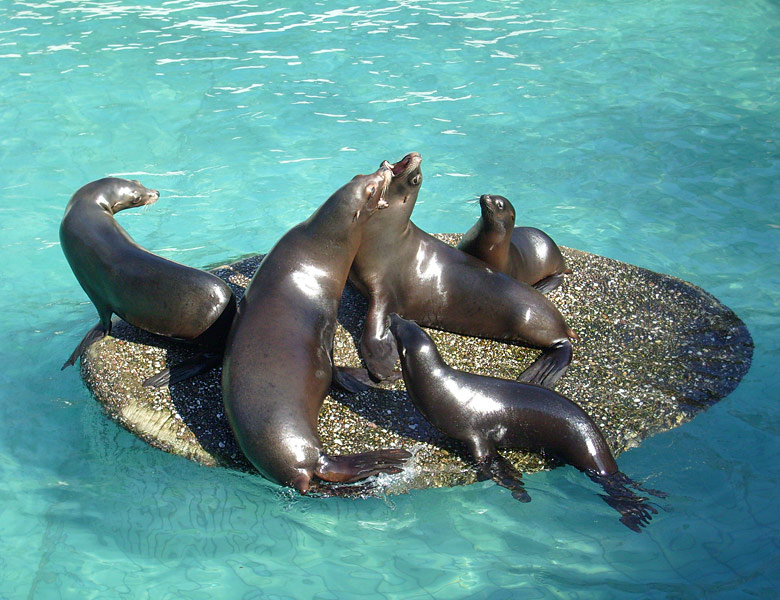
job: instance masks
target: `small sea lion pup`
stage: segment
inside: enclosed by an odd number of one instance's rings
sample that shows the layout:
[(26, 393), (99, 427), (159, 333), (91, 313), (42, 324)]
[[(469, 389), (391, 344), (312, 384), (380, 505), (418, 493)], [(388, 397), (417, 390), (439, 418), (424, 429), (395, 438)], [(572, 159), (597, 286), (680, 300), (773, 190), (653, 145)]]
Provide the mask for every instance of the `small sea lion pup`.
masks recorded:
[(304, 493), (311, 491), (329, 493), (340, 488), (317, 482), (352, 482), (380, 473), (398, 473), (410, 453), (397, 449), (378, 450), (352, 455), (329, 455), (324, 453), (317, 429), (318, 414), (333, 379), (347, 389), (354, 389), (355, 380), (347, 373), (334, 367), (332, 353), (338, 306), (364, 226), (375, 211), (385, 205), (384, 196), (391, 178), (390, 170), (381, 168), (373, 174), (357, 176), (337, 191), (305, 221), (294, 227), (282, 237), (264, 258), (246, 290), (228, 340), (223, 367), (222, 390), (228, 420), (244, 454), (266, 478)]
[(622, 515), (620, 521), (635, 532), (647, 524), (656, 510), (644, 497), (636, 496), (627, 486), (664, 498), (664, 493), (643, 488), (619, 471), (608, 445), (597, 425), (579, 406), (558, 393), (540, 386), (459, 371), (448, 366), (443, 360), (430, 336), (414, 323), (391, 313), (389, 320), (389, 328), (397, 343), (401, 361), (404, 382), (414, 404), (431, 424), (446, 434), (465, 443), (475, 462), (482, 480), (490, 478), (512, 491), (514, 497), (523, 502), (530, 501), (519, 472), (497, 452), (497, 448), (520, 448), (554, 457), (585, 472), (608, 493), (601, 498)]
[(530, 284), (542, 293), (548, 293), (560, 285), (564, 274), (571, 273), (559, 248), (545, 232), (533, 227), (514, 227), (516, 214), (513, 206), (506, 198), (496, 195), (481, 195), (480, 200), (481, 216), (477, 223), (466, 232), (456, 247), (483, 261), (492, 269), (506, 274), (520, 281)]
[(392, 376), (397, 356), (395, 343), (386, 326), (387, 314), (395, 312), (422, 325), (460, 334), (515, 342), (542, 350), (542, 354), (519, 376), (521, 380), (551, 387), (565, 372), (572, 358), (571, 338), (577, 338), (553, 303), (531, 286), (491, 270), (485, 263), (437, 239), (415, 226), (410, 219), (422, 183), (421, 158), (416, 152), (389, 166), (394, 174), (387, 195), (388, 207), (368, 223), (349, 277), (359, 291), (368, 298), (368, 312), (360, 344), (361, 354), (373, 378), (382, 380)]
[(117, 222), (113, 216), (121, 210), (153, 204), (159, 197), (159, 192), (145, 187), (136, 181), (110, 177), (91, 182), (79, 189), (68, 202), (60, 228), (61, 247), (75, 276), (97, 310), (100, 321), (82, 339), (62, 368), (73, 365), (86, 348), (111, 332), (111, 316), (116, 314), (127, 322), (148, 332), (193, 343), (205, 351), (178, 367), (172, 367), (173, 380), (185, 379), (209, 367), (217, 365), (236, 310), (236, 301), (230, 288), (219, 278), (209, 273), (162, 258), (139, 246)]

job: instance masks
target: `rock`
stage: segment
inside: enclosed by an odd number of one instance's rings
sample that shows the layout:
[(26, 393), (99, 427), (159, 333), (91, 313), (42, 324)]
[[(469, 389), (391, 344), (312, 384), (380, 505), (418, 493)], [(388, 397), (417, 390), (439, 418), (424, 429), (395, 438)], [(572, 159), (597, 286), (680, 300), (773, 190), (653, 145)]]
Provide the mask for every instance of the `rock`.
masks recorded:
[[(574, 361), (555, 389), (583, 407), (600, 426), (616, 456), (648, 436), (680, 425), (733, 391), (750, 366), (754, 344), (743, 322), (729, 309), (704, 290), (676, 278), (589, 253), (562, 248), (573, 274), (549, 296), (582, 339), (574, 344)], [(206, 465), (252, 471), (234, 439), (225, 416), (221, 399), (219, 369), (165, 389), (142, 388), (141, 383), (168, 363), (175, 364), (194, 353), (191, 349), (141, 331), (120, 320), (114, 323), (112, 335), (91, 346), (81, 359), (82, 380), (110, 418), (151, 445)], [(379, 493), (401, 493), (410, 489), (466, 484), (477, 480), (461, 446), (431, 427), (415, 409), (400, 382), (352, 396), (335, 390), (325, 399), (318, 426), (326, 452), (340, 454), (386, 447), (404, 447), (414, 454), (413, 463), (401, 475), (380, 477)], [(510, 344), (430, 330), (445, 360), (456, 369), (514, 379), (534, 358), (538, 352)], [(342, 298), (334, 350), (336, 364), (360, 366), (356, 348), (367, 304), (349, 284)], [(257, 255), (213, 269), (240, 297), (263, 256)], [(534, 454), (512, 451), (504, 453), (523, 473), (554, 467), (555, 462)], [(454, 245), (460, 236), (439, 233), (438, 237)]]

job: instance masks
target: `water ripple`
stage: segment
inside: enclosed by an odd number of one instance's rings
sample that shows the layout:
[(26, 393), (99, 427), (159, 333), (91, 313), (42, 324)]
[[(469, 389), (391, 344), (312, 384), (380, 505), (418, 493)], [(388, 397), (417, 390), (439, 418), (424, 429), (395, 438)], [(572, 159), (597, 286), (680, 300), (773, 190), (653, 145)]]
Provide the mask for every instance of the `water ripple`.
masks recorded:
[[(773, 451), (778, 443), (776, 388), (780, 171), (777, 91), (780, 19), (775, 3), (602, 3), (582, 0), (564, 7), (539, 1), (393, 0), (385, 3), (305, 2), (70, 0), (27, 2), (0, 2), (0, 84), (3, 88), (0, 247), (4, 269), (0, 328), (8, 339), (0, 347), (1, 478), (0, 597), (59, 597), (74, 589), (83, 597), (367, 597), (605, 597), (693, 597), (768, 596), (775, 587), (777, 479)], [(747, 317), (760, 352), (748, 379), (722, 407), (627, 454), (621, 467), (657, 475), (657, 485), (673, 493), (674, 513), (661, 514), (641, 536), (631, 537), (572, 469), (527, 478), (534, 502), (521, 506), (493, 484), (417, 492), (385, 502), (318, 501), (295, 496), (252, 476), (209, 470), (153, 450), (104, 419), (73, 372), (59, 374), (59, 364), (94, 320), (94, 310), (74, 279), (57, 243), (57, 228), (70, 194), (86, 182), (111, 173), (135, 178), (166, 193), (152, 209), (119, 217), (139, 243), (198, 266), (266, 250), (351, 176), (414, 150), (423, 153), (425, 180), (413, 220), (426, 230), (464, 231), (477, 220), (476, 196), (501, 192), (518, 207), (518, 221), (551, 231), (557, 241), (686, 277), (714, 292)]]

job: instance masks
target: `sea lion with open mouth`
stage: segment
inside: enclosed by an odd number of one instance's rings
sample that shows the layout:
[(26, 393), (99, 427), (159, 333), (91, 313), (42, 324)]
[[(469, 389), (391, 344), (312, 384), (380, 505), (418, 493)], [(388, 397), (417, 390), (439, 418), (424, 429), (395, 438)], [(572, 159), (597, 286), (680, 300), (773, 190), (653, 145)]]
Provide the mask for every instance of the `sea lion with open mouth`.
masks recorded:
[(404, 450), (390, 449), (336, 456), (325, 454), (317, 430), (318, 414), (333, 379), (348, 389), (359, 388), (353, 374), (334, 367), (332, 358), (338, 306), (354, 256), (360, 244), (363, 230), (377, 209), (384, 208), (386, 191), (391, 179), (391, 170), (382, 167), (373, 174), (357, 176), (337, 191), (305, 221), (294, 227), (282, 237), (264, 258), (246, 290), (227, 343), (222, 378), (223, 400), (231, 427), (244, 454), (266, 478), (304, 493), (322, 489), (318, 480), (347, 484), (380, 473), (397, 473), (410, 454)]
[(419, 153), (412, 153), (393, 165), (385, 164), (392, 170), (392, 179), (386, 197), (388, 207), (366, 225), (350, 274), (350, 280), (368, 300), (368, 313), (360, 344), (361, 354), (372, 377), (381, 381), (391, 376), (397, 357), (396, 345), (386, 326), (387, 317), (392, 311), (426, 326), (466, 335), (517, 342), (523, 345), (542, 349), (542, 354), (520, 376), (521, 380), (551, 387), (566, 371), (572, 356), (571, 338), (576, 336), (555, 306), (541, 293), (529, 285), (493, 271), (481, 261), (437, 239), (415, 226), (410, 219), (422, 181)]

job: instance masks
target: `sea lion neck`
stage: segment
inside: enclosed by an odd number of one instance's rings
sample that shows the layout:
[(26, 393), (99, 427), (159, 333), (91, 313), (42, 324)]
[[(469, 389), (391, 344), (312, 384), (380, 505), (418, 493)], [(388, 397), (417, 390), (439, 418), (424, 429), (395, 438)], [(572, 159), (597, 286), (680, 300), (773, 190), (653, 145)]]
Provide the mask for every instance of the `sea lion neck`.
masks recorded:
[(66, 206), (65, 215), (67, 216), (74, 206), (78, 206), (79, 211), (86, 211), (92, 214), (98, 214), (102, 212), (113, 218), (114, 212), (112, 208), (110, 200), (106, 197), (104, 186), (98, 184), (105, 180), (100, 180), (86, 185), (77, 191), (71, 198)]
[(435, 369), (448, 368), (430, 336), (414, 322), (405, 320), (394, 314), (391, 318), (390, 331), (396, 339), (400, 356), (405, 363), (413, 362), (419, 366), (423, 366), (427, 369)]
[(512, 229), (507, 229), (502, 221), (495, 219), (487, 219), (480, 217), (476, 226), (483, 232), (485, 242), (489, 245), (490, 249), (498, 248), (508, 253), (511, 242)]
[(369, 221), (365, 228), (365, 236), (378, 237), (388, 239), (393, 239), (397, 236), (405, 235), (413, 226), (410, 219), (414, 205), (414, 200), (406, 204), (398, 203), (392, 203), (385, 209)]
[(309, 230), (327, 231), (330, 241), (354, 243), (356, 252), (364, 228), (376, 211), (383, 210), (386, 205), (384, 198), (390, 179), (390, 172), (381, 167), (378, 171), (370, 175), (359, 175), (330, 196), (301, 226)]
[[(358, 209), (351, 210), (352, 207), (346, 202), (342, 202), (343, 198), (338, 192), (332, 196), (322, 205), (306, 220), (301, 224), (306, 228), (312, 230), (325, 230), (329, 231), (329, 235), (332, 240), (346, 240), (353, 236), (358, 229), (352, 221), (353, 215)], [(343, 223), (349, 223), (346, 227)]]

